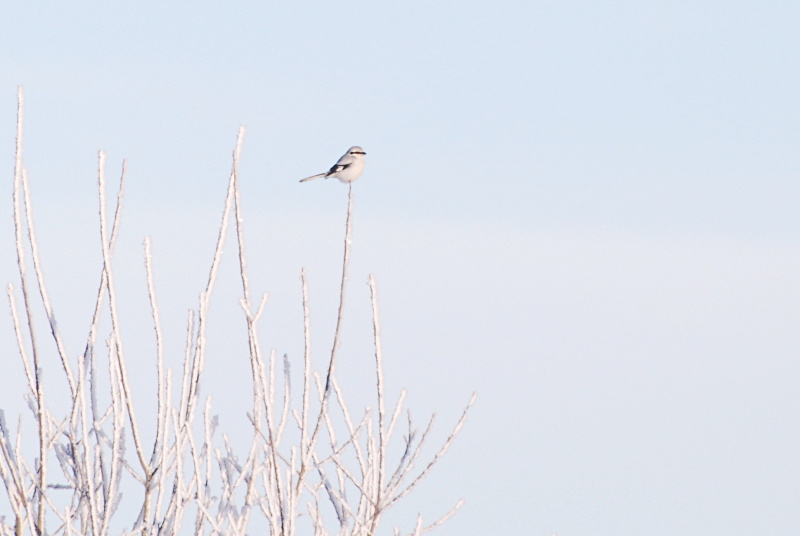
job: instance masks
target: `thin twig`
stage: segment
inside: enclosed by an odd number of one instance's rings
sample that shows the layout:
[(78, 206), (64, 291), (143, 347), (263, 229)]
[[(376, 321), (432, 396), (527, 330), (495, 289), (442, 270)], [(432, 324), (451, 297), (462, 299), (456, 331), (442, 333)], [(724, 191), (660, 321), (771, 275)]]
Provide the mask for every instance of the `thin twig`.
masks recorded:
[(32, 213), (33, 209), (30, 197), (30, 192), (27, 175), (27, 170), (22, 169), (22, 185), (25, 216), (32, 261), (43, 306), (47, 315), (51, 333), (55, 340), (56, 346), (70, 389), (71, 396), (75, 397), (75, 382), (62, 339), (58, 331), (55, 317), (45, 283), (38, 252), (38, 242), (36, 236), (34, 222)]
[(22, 86), (18, 86), (17, 126), (14, 174), (13, 201), (14, 222), (17, 256), (21, 287), (28, 324), (28, 329), (33, 359), (33, 370), (35, 381), (35, 394), (37, 406), (38, 438), (39, 442), (38, 501), (38, 507), (36, 523), (36, 532), (40, 535), (44, 534), (44, 494), (46, 487), (47, 451), (46, 447), (44, 393), (41, 376), (34, 326), (32, 306), (27, 286), (26, 268), (23, 241), (22, 203), (19, 197), (23, 195), (24, 172), (22, 155), (23, 149), (24, 98)]
[[(309, 408), (310, 385), (312, 373), (311, 372), (311, 342), (310, 311), (308, 299), (308, 290), (305, 269), (302, 269), (300, 278), (302, 285), (302, 298), (304, 329), (304, 359), (302, 407), (302, 411), (299, 424), (300, 430), (300, 452), (301, 466), (308, 458), (308, 452), (309, 446), (307, 439)], [(301, 468), (294, 492), (295, 497), (298, 497), (301, 489), (303, 471)]]
[(145, 473), (149, 472), (148, 464), (144, 456), (144, 452), (135, 415), (131, 391), (128, 379), (122, 344), (121, 329), (117, 312), (115, 288), (111, 266), (111, 256), (109, 245), (106, 221), (105, 174), (105, 162), (106, 156), (104, 151), (100, 151), (98, 161), (98, 181), (101, 246), (106, 277), (112, 328), (112, 335), (117, 359), (119, 363), (121, 381), (136, 451), (141, 465)]
[(28, 386), (31, 392), (35, 392), (35, 380), (28, 358), (23, 338), (22, 330), (20, 322), (13, 290), (13, 285), (9, 283), (7, 286), (7, 294), (9, 301), (10, 310), (12, 317), (12, 322), (15, 334), (17, 346), (21, 357), (25, 374), (28, 382)]
[(462, 428), (467, 416), (469, 410), (474, 403), (477, 397), (477, 393), (473, 393), (468, 403), (465, 407), (459, 420), (439, 451), (423, 470), (407, 487), (392, 498), (386, 505), (387, 508), (392, 505), (405, 496), (426, 476), (441, 457), (445, 455), (451, 444)]
[[(348, 203), (345, 230), (344, 249), (340, 290), (340, 295), (336, 325), (324, 390), (318, 415), (314, 430), (309, 441), (309, 451), (313, 451), (327, 408), (336, 357), (340, 342), (347, 276), (351, 245), (353, 202), (353, 193), (351, 182), (348, 186)], [(307, 469), (308, 459), (301, 460), (300, 480)]]
[(234, 161), (229, 178), (228, 188), (220, 228), (205, 290), (200, 294), (200, 304), (198, 313), (195, 351), (187, 393), (182, 410), (185, 414), (183, 421), (189, 423), (195, 406), (201, 371), (204, 365), (206, 335), (207, 313), (212, 292), (215, 285), (227, 232), (229, 217), (233, 203), (238, 162), (243, 142), (244, 128), (240, 127), (234, 152)]
[(370, 535), (375, 533), (381, 512), (383, 487), (385, 479), (385, 458), (388, 447), (385, 436), (384, 419), (385, 410), (383, 384), (382, 349), (380, 335), (380, 327), (377, 303), (377, 290), (374, 276), (370, 275), (368, 281), (370, 289), (373, 318), (373, 330), (376, 366), (378, 411), (378, 445), (377, 449), (378, 465), (376, 469), (375, 496), (375, 507), (370, 527)]
[[(148, 466), (150, 469), (146, 471), (145, 492), (144, 504), (148, 507), (153, 488), (153, 472), (163, 460), (158, 460), (158, 456), (164, 437), (166, 426), (166, 407), (167, 403), (165, 389), (163, 343), (160, 318), (155, 292), (155, 286), (153, 278), (151, 244), (149, 235), (144, 241), (144, 248), (145, 268), (149, 298), (156, 340), (157, 397), (158, 401), (156, 432), (156, 437), (153, 444), (153, 449)], [(148, 523), (149, 519), (143, 518), (144, 524)], [(149, 531), (145, 530), (145, 535)]]

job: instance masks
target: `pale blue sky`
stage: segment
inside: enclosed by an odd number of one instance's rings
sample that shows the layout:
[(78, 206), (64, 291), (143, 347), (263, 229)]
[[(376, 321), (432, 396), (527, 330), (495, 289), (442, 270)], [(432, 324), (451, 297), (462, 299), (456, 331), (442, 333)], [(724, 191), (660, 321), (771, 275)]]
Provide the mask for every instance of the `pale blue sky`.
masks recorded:
[[(431, 518), (460, 496), (465, 508), (437, 534), (638, 535), (800, 533), (800, 390), (800, 229), (800, 151), (800, 7), (788, 2), (498, 2), (379, 3), (139, 2), (124, 6), (98, 2), (4, 4), (0, 27), (0, 147), (10, 193), (17, 84), (26, 89), (26, 152), (47, 275), (71, 354), (78, 353), (100, 266), (94, 225), (96, 151), (109, 154), (109, 175), (116, 176), (122, 157), (129, 160), (129, 186), (119, 252), (120, 280), (141, 290), (140, 243), (150, 233), (159, 283), (175, 364), (180, 357), (185, 311), (195, 305), (212, 252), (237, 127), (247, 125), (241, 176), (254, 287), (272, 293), (263, 336), (266, 345), (298, 357), (301, 340), (297, 280), (300, 266), (308, 268), (318, 319), (316, 348), (327, 348), (335, 296), (346, 188), (334, 181), (298, 185), (297, 179), (327, 169), (346, 148), (357, 143), (368, 151), (366, 172), (356, 185), (355, 247), (342, 372), (358, 376), (369, 335), (365, 277), (374, 272), (379, 282), (390, 388), (407, 387), (419, 417), (437, 408), (443, 429), (474, 389), (481, 393), (477, 407), (448, 460), (408, 505)], [(0, 208), (3, 283), (14, 280), (9, 196)], [(221, 319), (238, 314), (231, 271), (216, 304)], [(151, 331), (131, 313), (127, 333), (146, 341)], [(5, 359), (15, 360), (9, 322), (0, 332)], [(2, 388), (0, 408), (16, 404), (20, 393)], [(130, 311), (141, 310), (142, 297), (131, 291)]]

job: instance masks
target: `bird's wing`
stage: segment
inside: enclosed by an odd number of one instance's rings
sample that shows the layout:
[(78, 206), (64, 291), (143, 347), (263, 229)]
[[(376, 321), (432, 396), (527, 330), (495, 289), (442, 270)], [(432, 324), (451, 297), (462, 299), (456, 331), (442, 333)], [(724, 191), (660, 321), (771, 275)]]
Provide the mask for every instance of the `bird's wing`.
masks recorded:
[(341, 161), (331, 167), (329, 171), (324, 175), (329, 176), (330, 176), (335, 174), (348, 168), (351, 164), (351, 162), (345, 163), (341, 163)]

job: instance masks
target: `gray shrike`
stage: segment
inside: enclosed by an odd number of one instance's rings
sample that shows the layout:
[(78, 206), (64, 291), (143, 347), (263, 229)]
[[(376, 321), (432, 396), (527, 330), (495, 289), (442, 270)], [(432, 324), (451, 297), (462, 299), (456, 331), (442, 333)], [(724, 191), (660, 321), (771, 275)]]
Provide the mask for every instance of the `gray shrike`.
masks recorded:
[(353, 146), (326, 172), (308, 177), (300, 180), (300, 182), (304, 182), (323, 177), (327, 179), (328, 177), (336, 178), (345, 183), (350, 183), (356, 180), (361, 176), (364, 166), (364, 155), (367, 155), (360, 146)]

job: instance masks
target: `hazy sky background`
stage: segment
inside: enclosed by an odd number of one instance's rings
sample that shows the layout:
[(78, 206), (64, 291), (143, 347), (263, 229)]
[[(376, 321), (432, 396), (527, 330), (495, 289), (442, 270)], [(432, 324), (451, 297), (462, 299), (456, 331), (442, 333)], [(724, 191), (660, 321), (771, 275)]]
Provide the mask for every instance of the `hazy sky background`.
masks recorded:
[[(81, 351), (101, 267), (95, 218), (97, 150), (108, 151), (109, 178), (117, 178), (123, 157), (130, 163), (125, 218), (116, 257), (125, 335), (134, 342), (128, 356), (141, 382), (137, 394), (145, 405), (154, 365), (141, 257), (142, 238), (151, 235), (170, 366), (180, 366), (186, 311), (197, 304), (213, 251), (237, 128), (247, 126), (240, 174), (253, 289), (271, 293), (261, 340), (300, 363), (303, 336), (298, 273), (306, 266), (312, 299), (315, 361), (323, 363), (334, 321), (347, 187), (331, 180), (299, 185), (297, 179), (325, 170), (352, 144), (368, 151), (366, 171), (355, 187), (354, 249), (340, 374), (354, 380), (371, 373), (367, 274), (378, 277), (388, 386), (393, 394), (405, 386), (418, 423), (437, 410), (442, 438), (474, 389), (479, 401), (449, 456), (397, 515), (409, 529), (418, 509), (430, 520), (463, 496), (466, 506), (435, 534), (702, 535), (796, 534), (800, 532), (800, 215), (800, 31), (800, 7), (787, 1), (500, 2), (263, 2), (3, 3), (0, 33), (0, 167), (6, 179), (0, 213), (1, 282), (16, 282), (10, 214), (17, 84), (26, 87), (25, 163), (29, 171), (43, 261), (60, 327), (73, 357)], [(227, 333), (243, 336), (231, 245), (211, 311), (218, 322), (204, 388), (233, 428), (248, 398), (240, 383), (248, 371), (245, 348), (231, 348)], [(22, 411), (22, 381), (9, 319), (0, 331), (5, 373), (0, 379), (0, 409)]]

